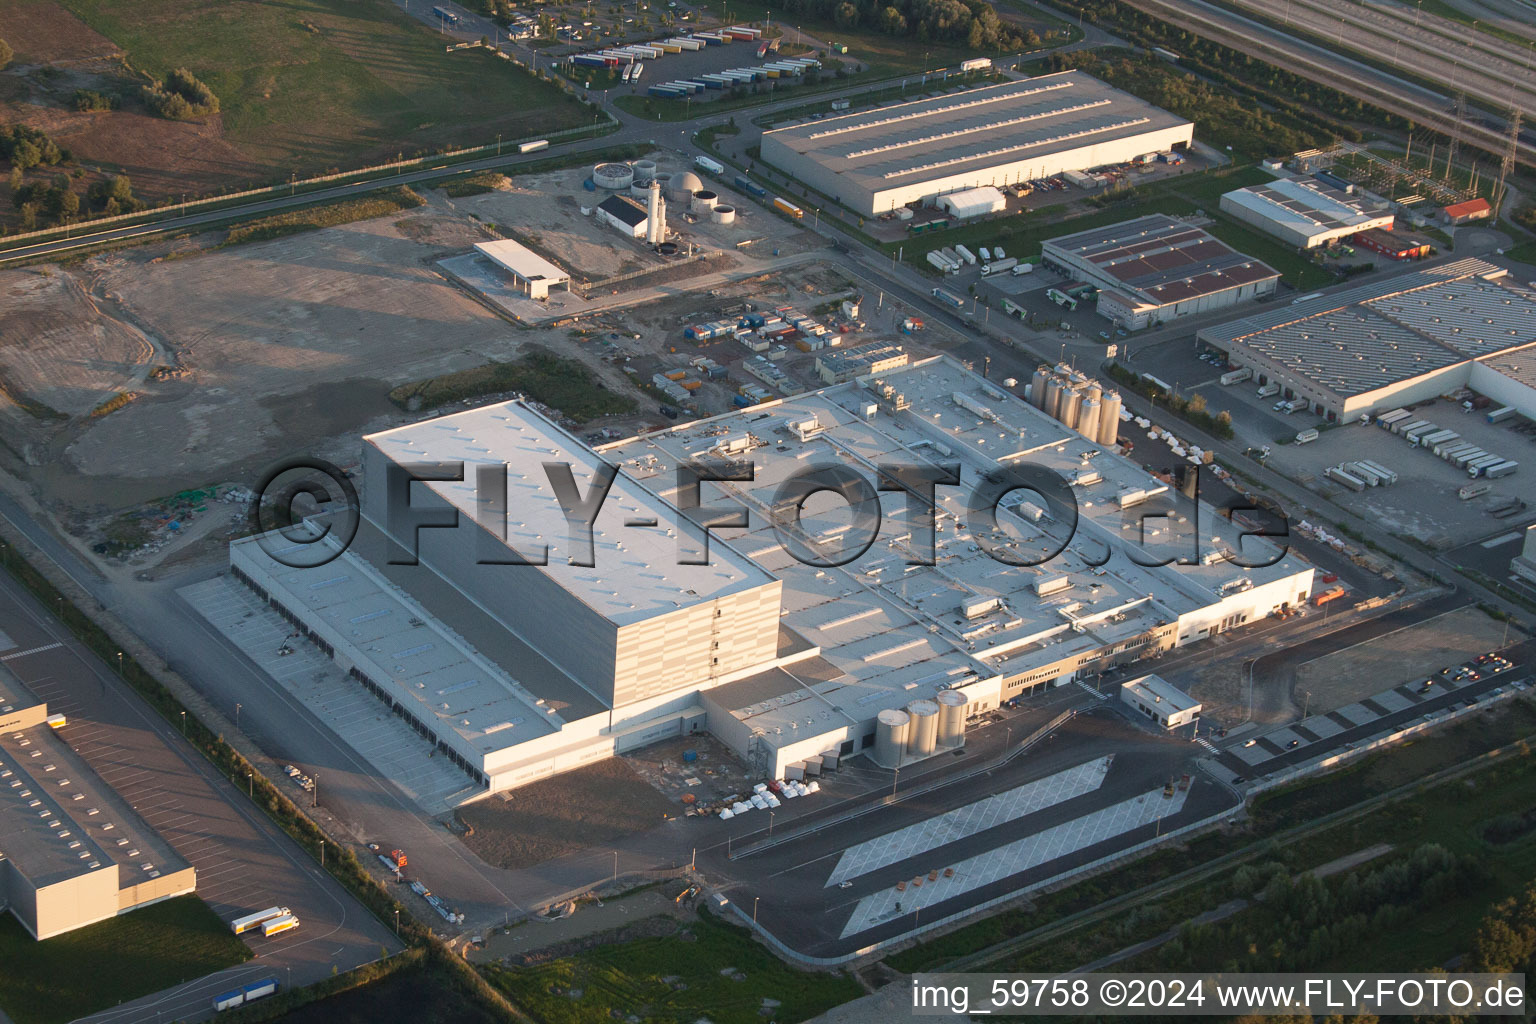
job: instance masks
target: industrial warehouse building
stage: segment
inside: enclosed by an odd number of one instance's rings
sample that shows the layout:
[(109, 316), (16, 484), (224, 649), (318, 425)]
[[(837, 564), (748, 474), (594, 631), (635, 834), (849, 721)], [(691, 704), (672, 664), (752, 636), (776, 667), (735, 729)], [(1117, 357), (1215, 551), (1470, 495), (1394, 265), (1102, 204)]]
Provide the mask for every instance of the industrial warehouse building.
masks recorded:
[[(1158, 655), (1306, 600), (1314, 571), (1162, 483), (1112, 448), (1119, 400), (1074, 377), (1039, 390), (1057, 406), (1056, 415), (1013, 397), (948, 357), (936, 357), (795, 397), (591, 449), (522, 402), (502, 403), (365, 437), (363, 523), (352, 546), (323, 568), (291, 569), (275, 559), (291, 543), (277, 534), (239, 539), (230, 548), (234, 573), (334, 658), (359, 684), (415, 726), (486, 792), (504, 790), (663, 738), (708, 730), (767, 777), (787, 777), (866, 751), (881, 764), (925, 757), (962, 742), (965, 720), (1022, 694)], [(939, 564), (926, 564), (922, 520), (905, 493), (881, 492), (879, 530), (861, 554), (840, 500), (821, 494), (797, 505), (778, 498), (787, 481), (813, 467), (863, 468), (936, 459), (961, 463), (964, 488), (940, 488), (932, 506)], [(751, 483), (704, 484), (703, 505), (745, 508), (748, 527), (713, 530), (707, 549), (676, 508), (682, 463), (753, 464)], [(567, 463), (584, 494), (601, 459), (620, 471), (595, 520), (590, 567), (569, 564), (574, 548), (545, 465)], [(1048, 468), (1069, 484), (1080, 511), (1074, 523), (1061, 498), (1013, 491), (1001, 500), (995, 532), (967, 509), (969, 489), (985, 472), (1021, 461)], [(465, 462), (464, 480), (417, 483), (412, 506), (457, 510), (456, 527), (420, 529), (383, 516), (390, 466), (440, 460)], [(1132, 541), (1124, 517), (1140, 513), (1182, 525)], [(1196, 565), (1157, 565), (1164, 543), (1186, 553), (1196, 535), (1207, 547)], [(1040, 566), (1008, 567), (986, 553), (990, 543), (1014, 560), (1067, 545)], [(403, 545), (418, 531), (420, 565), (409, 565)]]
[(614, 195), (606, 198), (594, 208), (594, 217), (628, 237), (642, 238), (646, 235), (647, 215), (645, 208), (636, 201), (625, 196)]
[(537, 301), (546, 301), (551, 288), (562, 287), (569, 288), (569, 275), (561, 268), (514, 240), (504, 239), (490, 242), (476, 243), (475, 250), (506, 273), (520, 291)]
[(47, 939), (195, 889), (195, 869), (182, 860), (129, 806), (84, 763), (55, 731), (69, 726), (34, 698), (9, 671), (0, 668), (0, 908), (7, 908), (35, 939)]
[(1225, 193), (1219, 200), (1222, 211), (1291, 245), (1301, 248), (1312, 248), (1343, 240), (1359, 232), (1375, 228), (1392, 229), (1395, 219), (1393, 213), (1362, 193), (1345, 191), (1315, 178), (1282, 179)]
[(1313, 411), (1331, 421), (1347, 421), (1467, 387), (1529, 416), (1536, 415), (1536, 293), (1518, 284), (1505, 269), (1478, 259), (1465, 259), (1302, 301), (1197, 332), (1198, 341), (1223, 352), (1234, 366), (1251, 368), (1260, 384), (1279, 383), (1285, 398), (1304, 398)]
[(864, 215), (880, 215), (912, 203), (983, 186), (999, 186), (1127, 161), (1146, 154), (1186, 147), (1192, 142), (1193, 124), (1079, 71), (1070, 71), (816, 120), (763, 133), (761, 159)]
[(1047, 241), (1042, 246), (1042, 264), (1076, 280), (1098, 286), (1097, 312), (1129, 330), (1165, 323), (1180, 316), (1215, 311), (1242, 302), (1275, 294), (1279, 273), (1261, 261), (1237, 252), (1199, 228), (1160, 213)]
[(885, 342), (869, 342), (846, 349), (823, 349), (818, 354), (814, 365), (817, 373), (827, 384), (838, 384), (872, 373), (883, 373), (908, 364), (909, 356), (900, 344)]

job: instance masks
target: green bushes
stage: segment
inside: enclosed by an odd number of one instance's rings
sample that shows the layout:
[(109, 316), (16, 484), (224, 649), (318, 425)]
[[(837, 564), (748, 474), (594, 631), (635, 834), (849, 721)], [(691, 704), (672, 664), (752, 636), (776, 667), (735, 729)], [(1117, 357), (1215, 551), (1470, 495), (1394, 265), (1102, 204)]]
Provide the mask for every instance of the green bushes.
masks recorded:
[(181, 120), (217, 113), (220, 108), (219, 100), (208, 87), (184, 68), (176, 68), (169, 73), (164, 80), (141, 88), (141, 97), (151, 112), (163, 118)]
[(71, 158), (71, 152), (58, 146), (43, 131), (23, 125), (0, 126), (0, 156), (11, 162), (14, 168), (24, 171), (37, 166), (52, 166), (68, 162)]
[(115, 109), (119, 106), (120, 101), (117, 96), (109, 96), (97, 91), (85, 89), (77, 89), (74, 94), (73, 99), (74, 108), (80, 112), (105, 111)]
[(408, 187), (400, 186), (374, 194), (323, 205), (271, 215), (238, 224), (231, 228), (222, 246), (269, 240), (307, 231), (336, 226), (421, 206), (425, 201)]

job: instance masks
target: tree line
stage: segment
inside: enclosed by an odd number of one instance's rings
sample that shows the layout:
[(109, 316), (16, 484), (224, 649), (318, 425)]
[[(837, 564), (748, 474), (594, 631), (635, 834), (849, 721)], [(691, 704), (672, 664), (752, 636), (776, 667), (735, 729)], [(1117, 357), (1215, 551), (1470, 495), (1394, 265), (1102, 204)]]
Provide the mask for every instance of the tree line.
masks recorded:
[(184, 68), (175, 68), (162, 80), (140, 87), (141, 98), (151, 112), (163, 118), (181, 120), (217, 113), (220, 108), (219, 100), (209, 87)]
[(983, 0), (772, 0), (770, 6), (787, 15), (821, 19), (846, 29), (864, 28), (894, 37), (909, 38), (921, 43), (931, 42), (964, 45), (976, 51), (1009, 52), (1033, 48), (1040, 44), (1039, 36), (1032, 31), (1023, 33), (1001, 20), (993, 6)]

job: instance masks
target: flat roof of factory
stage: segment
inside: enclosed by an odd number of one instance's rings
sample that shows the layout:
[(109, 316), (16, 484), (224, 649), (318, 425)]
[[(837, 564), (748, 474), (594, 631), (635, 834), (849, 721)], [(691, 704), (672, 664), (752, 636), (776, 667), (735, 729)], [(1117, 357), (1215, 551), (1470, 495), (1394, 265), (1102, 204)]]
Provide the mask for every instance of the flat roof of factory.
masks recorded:
[(1536, 342), (1536, 295), (1514, 285), (1506, 270), (1478, 259), (1462, 259), (1255, 314), (1198, 332), (1200, 340), (1223, 349), (1250, 351), (1343, 397), (1369, 392), (1471, 359), (1479, 359)]
[(669, 502), (633, 482), (626, 466), (614, 480), (594, 525), (592, 566), (573, 565), (567, 520), (545, 466), (552, 464), (568, 466), (579, 492), (586, 495), (601, 460), (586, 444), (523, 403), (511, 401), (428, 420), (365, 437), (364, 441), (398, 462), (444, 461), (465, 463), (464, 480), (422, 483), (456, 508), (466, 521), (478, 521), (481, 515), (474, 468), (477, 463), (507, 466), (508, 506), (506, 547), (531, 559), (549, 547), (548, 565), (538, 568), (609, 621), (621, 626), (773, 582), (771, 577), (727, 545), (720, 543), (708, 565), (678, 565), (677, 513)]
[(569, 276), (565, 270), (512, 239), (501, 239), (495, 241), (476, 243), (474, 248), (498, 265), (525, 280), (547, 280), (555, 282), (565, 282)]
[(1376, 206), (1362, 194), (1350, 194), (1311, 177), (1295, 179), (1281, 179), (1224, 193), (1222, 200), (1242, 207), (1301, 234), (1310, 235), (1356, 226), (1391, 215), (1390, 211)]
[(1019, 80), (776, 129), (764, 134), (872, 193), (1052, 152), (1123, 139), (1191, 123), (1077, 70)]
[[(667, 491), (678, 460), (730, 445), (756, 466), (751, 484), (710, 484), (710, 504), (739, 503), (750, 510), (749, 529), (716, 532), (782, 582), (782, 622), (820, 649), (814, 676), (794, 664), (707, 695), (780, 736), (839, 715), (852, 722), (968, 681), (1055, 663), (1077, 651), (1097, 649), (1175, 621), (1180, 614), (1213, 604), (1237, 582), (1246, 588), (1306, 570), (1290, 556), (1264, 568), (1244, 569), (1224, 560), (1202, 565), (1145, 567), (1127, 557), (1135, 519), (1121, 516), (1120, 495), (1135, 491), (1164, 492), (1210, 548), (1244, 553), (1254, 563), (1279, 552), (1257, 537), (1238, 541), (1240, 530), (1205, 506), (1195, 518), (1193, 504), (1127, 459), (1098, 445), (946, 357), (934, 357), (905, 367), (764, 406), (703, 420), (603, 446), (602, 455), (621, 462), (642, 486)], [(937, 565), (908, 565), (914, 528), (905, 492), (880, 492), (881, 529), (868, 550), (841, 567), (800, 562), (781, 542), (770, 515), (778, 489), (790, 475), (809, 466), (851, 467), (874, 482), (877, 464), (960, 462), (963, 486), (938, 488)], [(1043, 465), (1071, 481), (1080, 512), (1075, 532), (1063, 517), (1025, 518), (1021, 493), (1005, 498), (999, 518), (1014, 556), (1042, 555), (1071, 538), (1063, 552), (1039, 566), (1011, 566), (990, 557), (972, 537), (966, 498), (984, 471), (1020, 461)], [(830, 557), (851, 528), (843, 499), (820, 494), (805, 503), (802, 539)], [(1147, 549), (1163, 554), (1174, 537), (1152, 524)], [(994, 598), (997, 605), (972, 618), (960, 612), (961, 604)], [(805, 441), (795, 430), (811, 419), (817, 421)], [(887, 386), (900, 402), (881, 396)]]
[[(117, 864), (120, 888), (187, 867), (186, 863), (48, 725), (0, 733), (0, 850), (34, 886), (48, 885)], [(38, 703), (8, 672), (0, 668), (0, 686), (19, 707)]]
[(1171, 304), (1278, 277), (1278, 272), (1258, 259), (1237, 252), (1202, 229), (1162, 214), (1153, 214), (1115, 225), (1086, 231), (1045, 241), (1046, 248), (1088, 264), (1097, 272), (1117, 282), (1119, 290), (1156, 305)]
[(1203, 705), (1181, 689), (1154, 673), (1129, 680), (1121, 684), (1121, 691), (1130, 693), (1147, 705), (1166, 705), (1170, 713), (1202, 709)]

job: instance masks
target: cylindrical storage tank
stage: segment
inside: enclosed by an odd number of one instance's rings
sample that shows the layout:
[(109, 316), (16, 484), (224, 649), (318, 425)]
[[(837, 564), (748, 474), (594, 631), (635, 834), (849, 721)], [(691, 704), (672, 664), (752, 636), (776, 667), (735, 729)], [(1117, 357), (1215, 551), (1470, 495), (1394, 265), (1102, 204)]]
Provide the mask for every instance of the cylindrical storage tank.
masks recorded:
[(691, 210), (695, 213), (708, 213), (717, 205), (719, 196), (712, 190), (698, 190), (691, 196)]
[(718, 224), (733, 224), (736, 218), (736, 212), (734, 207), (727, 205), (716, 205), (711, 212), (711, 221)]
[(617, 191), (630, 188), (634, 181), (634, 173), (631, 165), (615, 162), (597, 164), (592, 170), (592, 180), (595, 186), (601, 189)]
[(635, 183), (640, 184), (647, 184), (655, 177), (657, 170), (656, 162), (649, 160), (639, 160), (632, 163)]
[(1102, 402), (1103, 394), (1103, 389), (1099, 384), (1095, 383), (1089, 386), (1085, 393), (1085, 399), (1090, 399), (1097, 402)]
[(1077, 391), (1069, 390), (1063, 390), (1060, 397), (1057, 417), (1063, 424), (1069, 428), (1075, 429), (1082, 399)]
[(670, 192), (672, 175), (668, 172), (657, 172), (653, 175), (652, 180), (660, 183), (663, 193)]
[(1042, 366), (1035, 371), (1031, 381), (1029, 396), (1029, 402), (1037, 408), (1044, 408), (1047, 386), (1051, 376), (1048, 367)]
[(907, 754), (913, 757), (928, 757), (936, 751), (937, 728), (939, 713), (939, 705), (931, 700), (917, 700), (908, 705), (907, 711), (911, 717), (907, 740)]
[(877, 717), (874, 751), (874, 761), (885, 767), (898, 767), (905, 752), (910, 725), (910, 717), (906, 712), (899, 709), (887, 709), (880, 712)]
[(1096, 441), (1097, 437), (1101, 412), (1101, 402), (1092, 397), (1085, 398), (1079, 407), (1075, 429), (1090, 441)]
[(642, 183), (637, 176), (635, 181), (631, 184), (628, 191), (631, 196), (638, 199), (647, 199), (649, 195), (649, 183)]
[(958, 690), (951, 689), (940, 691), (936, 696), (936, 702), (939, 706), (939, 717), (937, 729), (937, 742), (939, 747), (950, 748), (961, 746), (964, 741), (965, 721), (968, 699), (964, 693)]
[(1101, 405), (1097, 443), (1103, 446), (1114, 446), (1117, 442), (1122, 401), (1117, 391), (1106, 392)]
[(1046, 382), (1044, 402), (1041, 408), (1049, 416), (1056, 417), (1059, 403), (1063, 392), (1062, 382), (1054, 376), (1050, 376)]

